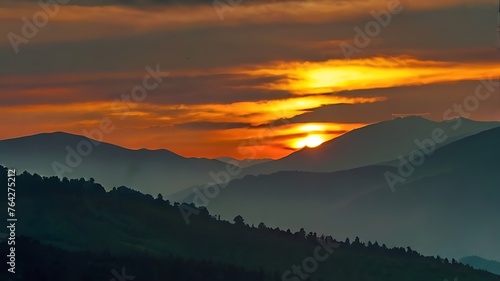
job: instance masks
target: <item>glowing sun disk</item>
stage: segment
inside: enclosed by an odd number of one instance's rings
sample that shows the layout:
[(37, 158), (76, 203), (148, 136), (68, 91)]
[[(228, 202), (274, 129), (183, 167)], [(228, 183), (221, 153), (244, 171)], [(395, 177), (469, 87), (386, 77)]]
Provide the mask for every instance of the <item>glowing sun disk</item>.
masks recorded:
[(303, 148), (307, 146), (307, 147), (312, 148), (317, 147), (323, 143), (324, 141), (324, 140), (321, 136), (317, 135), (310, 135), (300, 140), (296, 143), (296, 147), (299, 148)]

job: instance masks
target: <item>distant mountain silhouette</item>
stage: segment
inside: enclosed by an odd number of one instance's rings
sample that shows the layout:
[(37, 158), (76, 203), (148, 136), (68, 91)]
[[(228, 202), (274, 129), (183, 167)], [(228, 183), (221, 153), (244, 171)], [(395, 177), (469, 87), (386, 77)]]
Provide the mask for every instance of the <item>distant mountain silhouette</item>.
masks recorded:
[[(103, 142), (96, 146), (92, 144), (92, 150), (88, 156), (81, 155), (76, 148), (80, 142), (93, 143), (90, 139), (82, 136), (59, 132), (54, 133), (47, 133), (0, 141), (0, 164), (10, 167), (16, 167), (20, 170), (28, 170), (46, 176), (57, 175), (53, 167), (55, 161), (73, 170), (62, 174), (63, 177), (74, 178), (94, 178), (101, 183), (108, 189), (117, 186), (125, 185), (139, 189), (143, 192), (155, 195), (159, 193), (168, 195), (193, 185), (206, 183), (212, 180), (208, 173), (227, 169), (228, 164), (216, 160), (201, 158), (185, 158), (167, 150), (149, 150), (145, 149), (133, 150), (123, 148), (118, 146)], [(67, 146), (71, 147), (81, 158), (81, 163), (74, 168), (65, 161), (68, 154)], [(74, 154), (69, 160), (76, 162)], [(81, 147), (81, 151), (85, 152), (86, 147)]]
[(463, 258), (459, 260), (461, 263), (469, 265), (476, 269), (480, 269), (484, 270), (500, 275), (500, 262), (491, 260), (487, 260), (479, 257), (477, 256), (469, 256)]
[[(500, 260), (500, 245), (497, 234), (500, 230), (497, 217), (500, 212), (500, 148), (500, 128), (494, 128), (453, 142), (439, 148), (419, 166), (415, 166), (415, 171), (391, 191), (385, 177), (387, 171), (399, 176), (398, 167), (375, 165), (329, 173), (321, 173), (290, 171), (258, 176), (249, 176), (231, 181), (217, 196), (207, 201), (209, 210), (226, 218), (240, 214), (253, 224), (261, 221), (284, 228), (306, 227), (318, 232), (335, 234), (338, 238), (362, 234), (363, 238), (381, 241), (391, 245), (406, 244), (426, 254), (440, 254), (456, 258), (475, 254)], [(199, 194), (190, 193), (184, 201), (198, 204), (204, 203)]]
[[(448, 138), (442, 145), (479, 132), (500, 126), (500, 122), (482, 122), (470, 120), (463, 118), (455, 119), (450, 121), (436, 122), (421, 117), (411, 116), (412, 117), (399, 118), (370, 125), (351, 131), (339, 137), (327, 142), (316, 148), (306, 148), (293, 153), (288, 156), (278, 160), (253, 166), (245, 170), (245, 174), (251, 175), (268, 174), (280, 171), (297, 171), (330, 172), (377, 164), (395, 159), (400, 155), (404, 156), (418, 148), (414, 141), (421, 141), (428, 138), (432, 138), (432, 132), (437, 128), (441, 128)], [(455, 122), (461, 122), (454, 130)]]
[(237, 166), (244, 168), (246, 168), (254, 165), (269, 162), (274, 160), (269, 158), (253, 159), (248, 159), (248, 158), (240, 160), (230, 157), (219, 157), (215, 159), (226, 163), (237, 164)]
[[(153, 195), (160, 193), (166, 196), (178, 193), (184, 194), (186, 188), (199, 185), (203, 186), (214, 181), (210, 173), (216, 174), (221, 171), (227, 171), (231, 165), (223, 162), (230, 159), (224, 158), (219, 160), (200, 158), (186, 158), (167, 150), (131, 150), (103, 142), (96, 146), (91, 144), (91, 151), (88, 156), (82, 155), (79, 165), (75, 154), (79, 154), (77, 147), (81, 142), (94, 143), (89, 139), (82, 136), (59, 132), (54, 132), (0, 141), (0, 164), (32, 171), (44, 175), (56, 175), (71, 178), (94, 178), (109, 189), (115, 186), (126, 185)], [(393, 160), (399, 155), (406, 155), (417, 147), (413, 141), (431, 137), (434, 128), (443, 128), (449, 137), (448, 143), (469, 135), (500, 125), (498, 122), (479, 122), (460, 118), (462, 124), (456, 131), (449, 126), (456, 123), (435, 122), (419, 117), (400, 118), (371, 125), (355, 130), (313, 149), (304, 149), (276, 161), (256, 160), (240, 162), (240, 166), (248, 167), (231, 178), (239, 178), (245, 175), (269, 174), (274, 172), (290, 170), (324, 172), (343, 170)], [(72, 163), (66, 162), (68, 145), (73, 151), (69, 159)], [(81, 146), (79, 150), (86, 154), (88, 146)], [(53, 169), (56, 162), (57, 170)], [(254, 164), (262, 161), (266, 163)]]

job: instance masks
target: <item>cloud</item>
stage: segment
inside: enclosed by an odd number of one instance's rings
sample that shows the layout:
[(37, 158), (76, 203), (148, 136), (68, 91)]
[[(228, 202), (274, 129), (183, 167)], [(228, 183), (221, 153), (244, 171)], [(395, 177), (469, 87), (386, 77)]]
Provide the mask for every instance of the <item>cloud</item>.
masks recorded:
[[(116, 99), (120, 99), (121, 95), (130, 95), (131, 89), (141, 83), (145, 73), (88, 73), (59, 75), (7, 76), (0, 77), (0, 94), (4, 106), (9, 105), (13, 106), (45, 104), (61, 105), (74, 103), (76, 101), (83, 102), (112, 101)], [(285, 91), (271, 90), (262, 90), (256, 91), (253, 87), (281, 79), (281, 77), (256, 77), (239, 74), (216, 74), (194, 75), (179, 73), (173, 73), (168, 77), (164, 78), (162, 84), (148, 95), (148, 102), (152, 103), (169, 105), (182, 104), (227, 104), (245, 101), (257, 101), (289, 98), (291, 94)]]
[[(159, 6), (185, 6), (208, 5), (213, 5), (213, 0), (69, 0), (66, 5), (89, 6), (115, 6), (119, 5), (126, 6), (144, 7)], [(242, 2), (245, 1), (252, 4), (267, 2), (269, 0), (242, 0)], [(36, 0), (21, 0), (27, 2), (39, 2)], [(290, 1), (296, 1), (294, 0), (287, 0)]]
[[(475, 94), (476, 88), (480, 83), (480, 81), (461, 81), (456, 82), (421, 85), (374, 89), (369, 89), (339, 92), (338, 95), (343, 96), (359, 96), (366, 97), (385, 96), (385, 100), (377, 103), (363, 104), (341, 104), (327, 105), (322, 107), (291, 118), (289, 122), (305, 123), (314, 122), (362, 123), (374, 123), (391, 119), (393, 114), (398, 114), (429, 113), (425, 118), (441, 121), (446, 110), (455, 106), (455, 104), (462, 104), (467, 97)], [(500, 98), (499, 94), (494, 94), (488, 99), (480, 104), (479, 110), (472, 112), (468, 118), (476, 120), (498, 120), (498, 113)]]
[[(267, 129), (273, 119), (286, 120), (291, 123), (276, 125), (274, 139), (263, 145), (262, 157), (289, 154), (290, 142), (307, 136), (302, 127), (303, 123), (312, 123), (321, 127), (326, 139), (365, 124), (390, 118), (390, 113), (428, 111), (438, 120), (440, 111), (463, 98), (476, 82), (467, 82), (491, 75), (500, 75), (494, 47), (497, 5), (490, 0), (401, 1), (404, 8), (370, 45), (350, 61), (345, 60), (339, 46), (341, 42), (353, 43), (355, 26), (362, 27), (373, 18), (370, 12), (384, 10), (389, 0), (319, 1), (288, 1), (246, 0), (226, 13), (224, 21), (220, 21), (211, 1), (148, 1), (74, 0), (63, 6), (28, 44), (22, 45), (20, 54), (15, 55), (6, 36), (0, 37), (0, 109), (7, 117), (0, 133), (0, 137), (19, 136), (37, 132), (59, 130), (81, 133), (82, 128), (94, 128), (104, 116), (116, 120), (117, 131), (108, 137), (110, 141), (129, 147), (170, 148), (184, 155), (238, 155), (235, 150), (243, 139), (250, 138)], [(144, 66), (158, 64), (172, 74), (142, 103), (134, 105), (125, 121), (118, 118), (122, 113), (112, 109), (111, 103), (140, 83), (144, 75)], [(22, 17), (30, 18), (42, 9), (36, 1), (5, 1), (0, 4), (0, 34), (21, 33)], [(483, 106), (474, 116), (480, 118), (493, 118), (494, 106), (492, 102)]]
[[(353, 15), (362, 12), (362, 18), (340, 18), (333, 12), (323, 21), (306, 23), (294, 20), (292, 16), (284, 17), (285, 21), (259, 22), (260, 16), (252, 15), (240, 24), (229, 18), (221, 23), (212, 7), (157, 8), (150, 11), (117, 6), (103, 7), (69, 7), (62, 7), (59, 13), (28, 44), (20, 46), (21, 52), (15, 55), (6, 35), (0, 38), (0, 74), (6, 75), (19, 74), (46, 74), (50, 73), (65, 74), (69, 72), (113, 72), (136, 71), (149, 63), (160, 63), (165, 67), (173, 70), (188, 69), (207, 69), (248, 64), (264, 64), (270, 61), (325, 61), (345, 58), (338, 45), (342, 42), (352, 43), (355, 33), (354, 26), (361, 27), (372, 18), (370, 9), (362, 10), (351, 8)], [(409, 55), (423, 60), (468, 62), (491, 61), (496, 55), (495, 41), (496, 11), (495, 6), (490, 4), (472, 4), (434, 10), (408, 10), (394, 18), (393, 22), (366, 48), (353, 59), (360, 59), (383, 55), (388, 56)], [(41, 8), (36, 5), (30, 8), (0, 9), (0, 33), (7, 34), (13, 32), (21, 34), (22, 16), (30, 17)], [(230, 15), (240, 13), (241, 6)]]
[(220, 130), (227, 129), (244, 128), (251, 127), (251, 124), (247, 123), (224, 122), (223, 122), (192, 122), (188, 123), (183, 123), (174, 125), (174, 127), (177, 127), (182, 129), (195, 130)]
[[(286, 24), (290, 23), (315, 24), (330, 22), (350, 22), (357, 25), (369, 20), (373, 20), (371, 13), (388, 9), (389, 3), (398, 2), (404, 9), (404, 13), (410, 14), (438, 10), (454, 10), (458, 7), (466, 7), (473, 10), (483, 8), (488, 5), (495, 7), (491, 0), (477, 0), (472, 7), (469, 0), (457, 0), (437, 1), (429, 0), (415, 1), (377, 0), (371, 1), (353, 0), (345, 1), (339, 0), (295, 1), (242, 0), (241, 4), (231, 7), (226, 0), (220, 0), (230, 8), (226, 13), (224, 22), (220, 20), (212, 1), (194, 0), (188, 1), (182, 0), (104, 0), (100, 1), (72, 0), (68, 4), (60, 7), (56, 16), (50, 19), (51, 25), (57, 22), (64, 22), (67, 28), (69, 24), (98, 24), (103, 28), (112, 31), (111, 27), (128, 27), (127, 32), (143, 32), (147, 30), (164, 30), (200, 26), (225, 26)], [(41, 10), (37, 0), (4, 4), (9, 10), (0, 11), (0, 19), (6, 22), (18, 22), (23, 15), (28, 17)], [(465, 23), (456, 22), (460, 25), (465, 25)], [(436, 20), (431, 18), (431, 22)]]
[(405, 56), (397, 57), (376, 57), (364, 59), (348, 60), (331, 60), (319, 62), (275, 62), (257, 67), (253, 70), (242, 71), (250, 75), (275, 75), (288, 77), (277, 82), (269, 83), (257, 88), (288, 91), (298, 95), (317, 94), (350, 90), (382, 88), (438, 83), (469, 80), (479, 80), (487, 77), (500, 75), (500, 64), (496, 62), (472, 62), (466, 63), (443, 61), (424, 61), (417, 58)]
[[(0, 138), (19, 136), (46, 131), (64, 131), (81, 134), (84, 129), (97, 129), (102, 118), (110, 118), (117, 129), (105, 140), (131, 148), (146, 146), (150, 149), (175, 147), (174, 152), (186, 155), (224, 155), (224, 151), (232, 150), (225, 155), (236, 155), (238, 146), (246, 137), (257, 137), (264, 128), (255, 127), (276, 119), (284, 120), (327, 104), (344, 103), (375, 102), (382, 99), (377, 97), (373, 98), (339, 97), (328, 95), (313, 95), (315, 96), (297, 97), (284, 99), (236, 102), (229, 104), (173, 104), (169, 105), (148, 103), (148, 99), (142, 103), (132, 104), (124, 103), (116, 105), (109, 101), (78, 102), (59, 104), (50, 103), (30, 105), (1, 105), (0, 109), (6, 118)], [(276, 150), (268, 147), (261, 157), (275, 157), (284, 156), (289, 150)], [(275, 136), (295, 134), (295, 128), (278, 126)], [(324, 128), (325, 133), (341, 130), (336, 127), (332, 129)]]

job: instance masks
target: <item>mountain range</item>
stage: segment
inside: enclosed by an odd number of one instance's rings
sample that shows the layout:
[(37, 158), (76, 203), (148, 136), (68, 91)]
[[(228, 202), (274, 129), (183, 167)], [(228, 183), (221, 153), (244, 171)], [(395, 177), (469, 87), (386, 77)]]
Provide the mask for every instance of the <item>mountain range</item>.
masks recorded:
[[(256, 227), (250, 226), (240, 215), (229, 221), (222, 220), (211, 214), (204, 208), (169, 202), (160, 197), (156, 198), (122, 186), (106, 192), (102, 185), (92, 180), (61, 179), (24, 172), (16, 175), (16, 217), (20, 217), (16, 224), (16, 275), (4, 270), (0, 272), (0, 280), (74, 280), (116, 280), (119, 273), (131, 277), (117, 280), (136, 280), (219, 281), (239, 280), (243, 281), (350, 280), (383, 281), (412, 280), (441, 280), (457, 278), (466, 281), (500, 281), (500, 276), (478, 270), (448, 258), (423, 256), (410, 247), (389, 247), (376, 241), (367, 241), (352, 237), (341, 242), (334, 237), (301, 230), (293, 232), (260, 224)], [(7, 184), (7, 170), (0, 165), (0, 184)], [(0, 251), (7, 253), (12, 246), (0, 241)], [(0, 260), (6, 269), (8, 262), (8, 255), (1, 255)], [(185, 215), (179, 210), (194, 212), (187, 222)], [(7, 208), (7, 201), (1, 200), (0, 208)]]
[(140, 149), (136, 150), (127, 149), (104, 142), (99, 142), (82, 136), (59, 132), (54, 132), (0, 141), (0, 164), (21, 170), (27, 170), (49, 176), (54, 175), (71, 178), (93, 178), (103, 184), (108, 190), (116, 186), (126, 185), (154, 195), (161, 193), (166, 196), (193, 185), (206, 183), (211, 180), (210, 172), (214, 171), (225, 170), (231, 165), (214, 159), (196, 158), (186, 158), (165, 149), (157, 150)]
[(419, 148), (417, 144), (431, 138), (434, 130), (442, 130), (447, 139), (441, 143), (437, 143), (437, 148), (459, 139), (489, 129), (500, 126), (500, 122), (481, 122), (463, 118), (459, 118), (438, 122), (433, 121), (417, 116), (412, 116), (380, 122), (356, 129), (327, 142), (316, 148), (305, 148), (278, 160), (256, 165), (246, 169), (244, 173), (250, 175), (268, 174), (280, 171), (296, 171), (329, 172), (354, 168), (369, 165), (378, 164), (395, 159), (400, 155), (404, 156), (414, 150)]
[[(269, 225), (298, 230), (303, 227), (322, 233), (343, 237), (362, 236), (363, 239), (380, 241), (389, 245), (410, 245), (424, 254), (457, 257), (476, 255), (499, 260), (500, 246), (494, 233), (500, 233), (500, 227), (494, 215), (500, 213), (497, 202), (500, 197), (499, 151), (500, 131), (499, 122), (479, 122), (461, 118), (442, 122), (436, 122), (418, 117), (407, 117), (377, 123), (349, 132), (314, 149), (303, 149), (284, 158), (242, 168), (214, 159), (186, 158), (167, 150), (133, 150), (71, 134), (56, 132), (0, 141), (0, 164), (22, 171), (27, 170), (41, 175), (91, 179), (101, 183), (107, 191), (124, 185), (154, 196), (160, 193), (170, 200), (207, 206), (210, 212), (229, 220), (238, 215), (244, 216), (247, 222), (255, 224), (263, 222)], [(207, 183), (216, 182), (217, 174), (229, 171), (237, 171), (227, 184), (219, 184), (216, 196), (200, 196), (208, 191)]]
[[(362, 234), (362, 238), (382, 241), (388, 245), (407, 244), (426, 254), (440, 254), (456, 258), (476, 254), (493, 259), (500, 259), (500, 245), (496, 233), (500, 233), (500, 226), (496, 217), (500, 212), (500, 173), (500, 151), (498, 147), (500, 140), (500, 128), (493, 128), (440, 146), (427, 156), (423, 151), (424, 158), (412, 164), (409, 157), (403, 157), (405, 165), (370, 165), (358, 168), (328, 173), (293, 171), (276, 172), (269, 175), (249, 176), (231, 181), (228, 185), (223, 187), (217, 197), (211, 198), (202, 195), (210, 192), (209, 188), (200, 192), (184, 193), (184, 202), (207, 206), (210, 211), (225, 218), (240, 214), (246, 217), (249, 222), (258, 223), (262, 221), (276, 226), (297, 228), (303, 226), (318, 232), (344, 237)], [(392, 189), (388, 174), (400, 179)], [(387, 161), (393, 163), (403, 161)]]

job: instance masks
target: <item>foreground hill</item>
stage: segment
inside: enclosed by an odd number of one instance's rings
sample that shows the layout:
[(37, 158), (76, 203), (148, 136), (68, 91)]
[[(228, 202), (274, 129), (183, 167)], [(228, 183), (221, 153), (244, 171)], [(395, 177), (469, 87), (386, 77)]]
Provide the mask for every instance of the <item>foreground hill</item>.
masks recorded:
[[(409, 248), (388, 249), (385, 245), (370, 242), (366, 245), (355, 239), (339, 243), (331, 238), (301, 231), (294, 233), (277, 229), (271, 229), (262, 224), (257, 228), (246, 226), (240, 216), (232, 223), (214, 218), (204, 209), (186, 205), (171, 204), (160, 197), (156, 198), (122, 187), (106, 192), (102, 186), (93, 181), (47, 178), (24, 173), (16, 177), (16, 206), (18, 221), (16, 227), (18, 237), (24, 236), (39, 241), (43, 244), (18, 239), (19, 252), (30, 255), (18, 255), (18, 280), (97, 280), (114, 278), (109, 272), (124, 267), (139, 280), (298, 280), (291, 272), (294, 265), (305, 265), (304, 261), (314, 256), (317, 248), (324, 249), (321, 262), (317, 262), (317, 267), (305, 275), (312, 280), (365, 280), (369, 281), (414, 280), (443, 280), (456, 278), (467, 281), (479, 281), (500, 280), (500, 276), (480, 271), (447, 259), (424, 257)], [(189, 224), (181, 214), (180, 209), (194, 211), (198, 213), (189, 217)], [(0, 183), (6, 184), (6, 171), (0, 166)], [(185, 272), (190, 263), (198, 275)], [(0, 208), (6, 208), (6, 202), (1, 200)], [(1, 271), (0, 276), (4, 276), (6, 271)], [(5, 250), (4, 242), (0, 247)], [(206, 276), (201, 269), (207, 270)]]
[[(58, 132), (42, 134), (19, 138), (0, 141), (0, 164), (10, 167), (16, 167), (35, 172), (39, 174), (49, 176), (56, 175), (74, 178), (94, 178), (109, 189), (115, 186), (125, 185), (139, 189), (143, 192), (151, 194), (161, 193), (167, 195), (196, 184), (203, 184), (211, 180), (209, 173), (213, 171), (225, 170), (229, 164), (215, 160), (199, 158), (185, 158), (167, 150), (131, 150), (103, 142), (97, 145), (95, 141), (81, 136)], [(81, 143), (92, 144), (88, 154), (87, 147)]]
[[(497, 216), (500, 212), (500, 160), (500, 151), (498, 147), (500, 140), (500, 128), (495, 128), (454, 142), (440, 148), (417, 165), (410, 164), (414, 172), (408, 175), (400, 174), (398, 167), (377, 165), (330, 173), (292, 172), (280, 172), (269, 175), (251, 176), (234, 180), (221, 189), (216, 197), (203, 196), (211, 191), (192, 192), (185, 196), (184, 202), (206, 205), (211, 212), (230, 218), (239, 213), (252, 223), (265, 222), (279, 227), (296, 229), (303, 227), (322, 233), (331, 233), (341, 237), (360, 235), (365, 239), (382, 241), (391, 245), (408, 245), (426, 254), (439, 254), (457, 258), (475, 254), (494, 259), (500, 259), (500, 246), (497, 235), (500, 231)], [(388, 172), (401, 179), (392, 191), (387, 181)]]
[[(248, 271), (241, 267), (226, 264), (175, 257), (160, 257), (141, 255), (111, 255), (107, 253), (99, 253), (87, 251), (69, 251), (45, 244), (37, 240), (24, 237), (18, 237), (17, 242), (16, 255), (22, 259), (18, 259), (15, 274), (7, 273), (8, 267), (5, 256), (1, 258), (3, 266), (0, 275), (1, 280), (74, 281), (103, 280), (128, 281), (133, 280), (148, 280), (153, 281), (158, 280), (191, 281), (201, 280), (210, 281), (231, 281), (235, 280), (246, 281), (263, 281), (266, 273), (262, 270), (256, 271)], [(0, 252), (8, 253), (10, 246), (5, 242), (0, 244)]]

